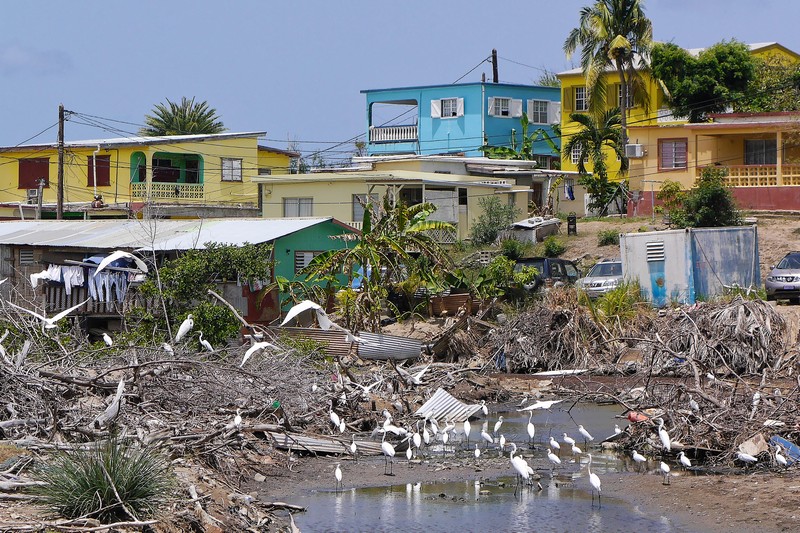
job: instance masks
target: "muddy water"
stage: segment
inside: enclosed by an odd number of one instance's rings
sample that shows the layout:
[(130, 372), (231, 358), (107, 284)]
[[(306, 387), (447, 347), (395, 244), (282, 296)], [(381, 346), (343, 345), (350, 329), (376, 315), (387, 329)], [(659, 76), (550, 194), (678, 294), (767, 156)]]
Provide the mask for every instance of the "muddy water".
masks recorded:
[[(625, 420), (615, 417), (621, 413), (619, 406), (575, 405), (565, 402), (550, 411), (534, 410), (533, 421), (536, 428), (534, 447), (529, 444), (526, 429), (529, 414), (512, 410), (490, 413), (487, 422), (490, 433), (499, 415), (503, 415), (504, 421), (498, 433), (505, 436), (507, 443), (515, 442), (536, 473), (541, 487), (518, 488), (510, 466), (508, 477), (444, 483), (414, 483), (367, 489), (322, 490), (297, 496), (292, 502), (307, 507), (307, 512), (296, 515), (295, 520), (301, 531), (367, 531), (371, 532), (396, 531), (633, 531), (666, 532), (681, 531), (665, 516), (644, 514), (611, 494), (604, 494), (601, 507), (593, 500), (586, 467), (587, 457), (573, 457), (562, 443), (564, 432), (573, 437), (584, 451), (588, 448), (577, 430), (578, 423), (582, 425), (596, 438), (588, 447), (593, 455), (592, 471), (603, 477), (636, 468), (631, 461), (612, 452), (603, 451), (597, 443), (613, 433), (615, 423), (625, 428)], [(546, 445), (551, 435), (562, 444), (561, 463), (551, 474), (551, 466), (546, 457)], [(456, 443), (457, 453), (466, 458), (472, 454), (459, 427)], [(473, 449), (484, 420), (473, 421), (470, 441)], [(442, 451), (440, 445), (429, 448), (427, 458), (433, 462)], [(498, 445), (494, 444), (487, 453), (499, 454)], [(448, 455), (452, 456), (452, 448), (448, 445)]]

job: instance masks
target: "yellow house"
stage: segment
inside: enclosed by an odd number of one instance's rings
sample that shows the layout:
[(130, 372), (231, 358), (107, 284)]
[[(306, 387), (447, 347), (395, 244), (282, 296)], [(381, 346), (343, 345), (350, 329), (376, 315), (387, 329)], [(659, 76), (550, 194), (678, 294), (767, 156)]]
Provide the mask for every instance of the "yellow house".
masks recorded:
[(58, 146), (54, 143), (9, 147), (0, 147), (0, 218), (34, 218), (39, 213), (42, 218), (55, 218), (59, 201), (59, 176), (63, 174), (63, 212), (65, 218), (124, 217), (152, 212), (163, 217), (259, 216), (258, 189), (253, 180), (260, 172), (277, 174), (288, 172), (295, 153), (258, 145), (257, 139), (266, 132), (247, 132), (159, 137), (133, 137), (65, 142), (63, 149), (63, 165), (59, 165)]
[(631, 206), (636, 214), (648, 215), (652, 213), (653, 202), (664, 181), (668, 180), (679, 183), (684, 190), (692, 187), (705, 167), (726, 170), (726, 181), (741, 208), (760, 210), (800, 210), (800, 159), (800, 112), (781, 112), (776, 113), (732, 113), (711, 115), (711, 122), (691, 124), (686, 123), (669, 126), (632, 126), (629, 133), (643, 148), (640, 157), (630, 159), (630, 187), (634, 194)]
[(388, 192), (398, 201), (410, 205), (425, 202), (432, 202), (438, 208), (429, 219), (448, 222), (456, 227), (455, 233), (440, 233), (434, 238), (443, 243), (450, 243), (468, 238), (471, 226), (482, 212), (479, 201), (483, 197), (497, 196), (512, 205), (522, 213), (526, 213), (530, 187), (514, 185), (512, 180), (405, 170), (355, 170), (281, 176), (258, 176), (253, 180), (261, 186), (262, 212), (263, 217), (307, 217), (330, 216), (358, 229), (362, 227), (364, 204), (369, 201), (378, 206)]
[[(627, 117), (629, 144), (643, 144), (642, 139), (637, 139), (633, 128), (645, 126), (670, 126), (687, 122), (674, 118), (667, 107), (666, 98), (659, 85), (646, 71), (642, 75), (647, 94), (634, 94), (630, 100)], [(562, 146), (568, 137), (580, 130), (580, 126), (569, 118), (571, 113), (588, 113), (589, 104), (585, 78), (580, 67), (557, 74), (562, 87), (562, 112), (561, 116), (562, 138)], [(775, 42), (749, 44), (752, 55), (776, 63), (791, 63), (800, 61), (800, 55)], [(604, 75), (607, 87), (603, 109), (608, 110), (621, 105), (621, 89), (617, 73), (609, 69)], [(562, 154), (562, 170), (576, 170), (579, 156), (578, 151), (570, 154)], [(608, 149), (609, 175), (610, 180), (619, 179), (619, 163), (612, 151)], [(704, 49), (687, 49), (690, 54), (697, 55)]]

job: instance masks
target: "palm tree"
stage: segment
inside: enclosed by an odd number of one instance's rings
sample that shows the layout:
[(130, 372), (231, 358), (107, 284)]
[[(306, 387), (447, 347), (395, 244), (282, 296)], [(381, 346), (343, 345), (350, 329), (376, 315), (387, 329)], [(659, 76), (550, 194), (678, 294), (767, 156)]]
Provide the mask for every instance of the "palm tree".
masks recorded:
[(194, 97), (190, 98), (182, 97), (180, 104), (171, 101), (166, 98), (166, 104), (160, 103), (153, 108), (153, 115), (145, 115), (145, 122), (147, 126), (140, 129), (140, 135), (149, 136), (162, 136), (196, 134), (209, 134), (220, 133), (226, 130), (215, 109), (210, 107), (206, 101), (196, 102)]
[(623, 145), (627, 143), (627, 112), (629, 101), (628, 95), (632, 94), (639, 98), (646, 98), (647, 94), (641, 73), (647, 69), (649, 54), (652, 44), (652, 22), (644, 15), (643, 0), (596, 0), (594, 4), (581, 9), (578, 27), (571, 30), (563, 46), (568, 59), (577, 48), (581, 47), (581, 65), (586, 79), (590, 110), (598, 114), (604, 107), (606, 91), (605, 73), (608, 68), (612, 68), (617, 72), (621, 89), (621, 140)]
[[(389, 284), (400, 277), (412, 274), (403, 271), (417, 265), (424, 265), (430, 271), (423, 274), (428, 278), (443, 265), (450, 265), (451, 259), (428, 232), (432, 230), (452, 230), (453, 226), (445, 222), (427, 220), (436, 208), (433, 204), (426, 202), (410, 206), (395, 203), (395, 197), (388, 193), (383, 197), (382, 216), (376, 217), (374, 207), (369, 203), (365, 206), (361, 238), (351, 247), (327, 251), (315, 257), (303, 272), (308, 275), (307, 280), (329, 279), (332, 274), (342, 273), (348, 277), (348, 288), (357, 271), (361, 270), (363, 277), (360, 291), (353, 302), (347, 302), (351, 309), (345, 309), (349, 329), (365, 328), (374, 331), (380, 330), (380, 312)], [(351, 239), (353, 235), (342, 235), (344, 239)], [(411, 251), (424, 260), (415, 259)]]
[[(563, 147), (563, 154), (572, 154), (575, 149), (579, 151), (578, 170), (581, 175), (581, 182), (592, 196), (592, 202), (588, 205), (592, 209), (601, 209), (601, 214), (605, 214), (608, 204), (616, 197), (617, 185), (610, 183), (608, 179), (608, 168), (604, 148), (610, 148), (620, 162), (620, 173), (624, 174), (628, 168), (628, 160), (625, 156), (621, 133), (621, 115), (618, 107), (605, 112), (599, 120), (590, 115), (578, 113), (570, 113), (570, 119), (580, 125), (581, 129), (571, 135)], [(588, 173), (586, 165), (587, 161), (591, 163), (592, 173)]]

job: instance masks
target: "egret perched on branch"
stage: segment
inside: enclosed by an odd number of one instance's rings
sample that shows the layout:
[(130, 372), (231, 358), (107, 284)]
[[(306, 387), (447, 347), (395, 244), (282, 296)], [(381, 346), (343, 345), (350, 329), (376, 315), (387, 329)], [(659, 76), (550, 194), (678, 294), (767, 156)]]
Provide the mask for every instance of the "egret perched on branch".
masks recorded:
[(207, 351), (212, 352), (214, 351), (213, 347), (210, 343), (210, 342), (204, 339), (203, 338), (203, 333), (201, 330), (199, 333), (199, 341), (202, 347), (207, 350)]
[(95, 276), (113, 262), (120, 259), (127, 259), (135, 262), (138, 269), (145, 273), (148, 273), (148, 268), (145, 262), (141, 259), (133, 254), (120, 250), (118, 250), (113, 252), (102, 260), (98, 265), (93, 274)]
[(599, 478), (595, 473), (591, 472), (592, 456), (591, 454), (587, 454), (588, 456), (588, 461), (587, 470), (589, 474), (590, 483), (592, 487), (592, 506), (593, 502), (594, 490), (596, 490), (598, 495), (598, 507), (602, 506), (601, 505), (601, 482)]
[(175, 342), (179, 342), (183, 337), (190, 332), (194, 325), (193, 314), (188, 314), (187, 318), (182, 322), (175, 336)]
[(671, 443), (670, 438), (668, 432), (664, 428), (664, 423), (663, 419), (658, 418), (659, 422), (658, 434), (662, 444), (665, 450), (669, 452), (671, 449)]
[(103, 336), (103, 339), (106, 345), (110, 347), (113, 345), (113, 341), (111, 337), (107, 334), (109, 333), (104, 332), (102, 336)]
[(10, 306), (25, 312), (41, 320), (43, 323), (45, 329), (51, 329), (57, 327), (56, 323), (68, 315), (73, 311), (81, 307), (91, 300), (88, 297), (86, 300), (49, 318), (46, 317), (35, 312), (19, 306), (11, 302), (7, 302)]
[(240, 369), (247, 362), (252, 355), (259, 351), (269, 348), (275, 348), (275, 346), (267, 341), (255, 343), (246, 351), (240, 364)]

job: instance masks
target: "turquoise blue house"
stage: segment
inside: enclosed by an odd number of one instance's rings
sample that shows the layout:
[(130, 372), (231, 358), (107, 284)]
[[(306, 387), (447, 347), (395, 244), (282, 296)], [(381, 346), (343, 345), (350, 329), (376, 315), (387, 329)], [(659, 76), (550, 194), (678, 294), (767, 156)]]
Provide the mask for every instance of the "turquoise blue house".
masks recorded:
[[(511, 146), (511, 135), (515, 135), (518, 144), (522, 136), (520, 120), (524, 111), (530, 120), (529, 132), (541, 128), (552, 134), (551, 124), (560, 123), (560, 89), (551, 87), (482, 82), (472, 83), (369, 90), (361, 91), (366, 95), (368, 136), (367, 154), (371, 156), (411, 154), (422, 155), (455, 154), (478, 158), (484, 155), (479, 149), (486, 141), (493, 146)], [(543, 163), (548, 161), (552, 154), (549, 146), (543, 141), (534, 144), (534, 153), (540, 155)]]

